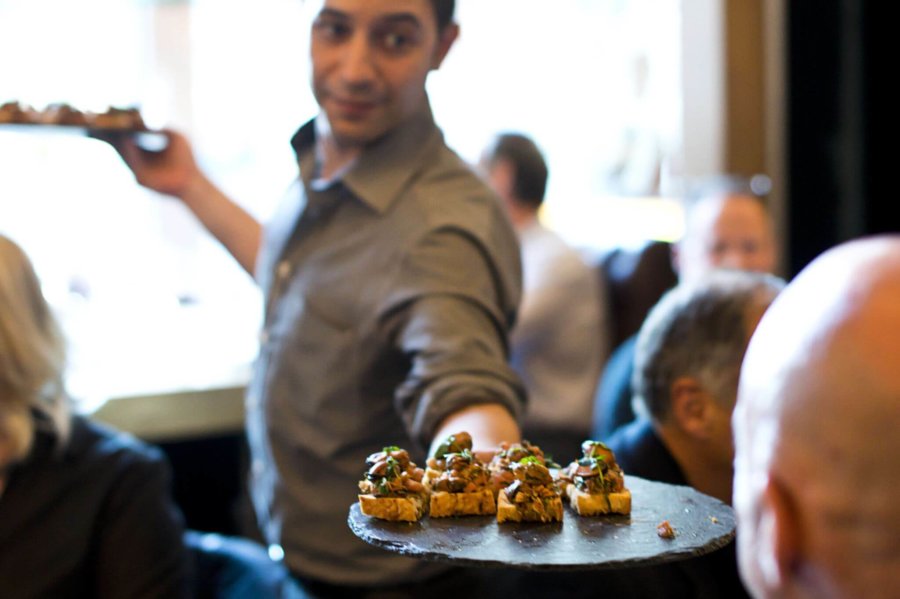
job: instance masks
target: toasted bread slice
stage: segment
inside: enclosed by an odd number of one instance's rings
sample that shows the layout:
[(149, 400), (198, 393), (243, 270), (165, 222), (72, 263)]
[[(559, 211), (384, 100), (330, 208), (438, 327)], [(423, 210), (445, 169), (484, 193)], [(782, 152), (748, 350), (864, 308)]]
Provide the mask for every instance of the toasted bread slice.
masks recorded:
[(563, 509), (561, 497), (538, 498), (525, 502), (516, 504), (509, 499), (505, 488), (498, 493), (497, 520), (499, 524), (507, 521), (516, 522), (561, 522), (563, 515)]
[(491, 515), (497, 512), (496, 504), (492, 490), (484, 489), (480, 491), (467, 493), (431, 492), (429, 513), (431, 517), (446, 517), (476, 515)]
[(419, 495), (411, 495), (403, 497), (379, 497), (369, 494), (358, 495), (361, 512), (368, 516), (384, 520), (414, 522), (418, 520), (426, 513), (426, 502), (424, 497)]
[(628, 489), (608, 494), (591, 494), (581, 491), (573, 484), (566, 485), (566, 491), (570, 504), (577, 513), (582, 516), (590, 516), (614, 513), (628, 515), (631, 511), (631, 494)]

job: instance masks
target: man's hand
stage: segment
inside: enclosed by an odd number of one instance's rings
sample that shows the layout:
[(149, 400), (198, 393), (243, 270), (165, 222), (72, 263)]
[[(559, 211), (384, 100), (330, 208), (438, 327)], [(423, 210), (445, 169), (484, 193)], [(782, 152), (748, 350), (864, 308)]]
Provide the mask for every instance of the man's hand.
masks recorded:
[(141, 148), (131, 135), (111, 135), (99, 134), (94, 136), (109, 143), (120, 155), (125, 163), (133, 172), (138, 183), (157, 192), (187, 200), (191, 189), (197, 187), (204, 177), (196, 163), (191, 146), (186, 137), (172, 130), (162, 130), (168, 142), (165, 147), (159, 151), (153, 151)]
[(521, 442), (521, 434), (517, 422), (505, 407), (495, 404), (475, 404), (464, 408), (446, 417), (437, 428), (428, 455), (431, 456), (447, 436), (463, 431), (470, 433), (473, 440), (473, 453), (480, 459), (486, 462), (490, 460), (499, 448), (500, 443), (506, 441), (513, 443)]

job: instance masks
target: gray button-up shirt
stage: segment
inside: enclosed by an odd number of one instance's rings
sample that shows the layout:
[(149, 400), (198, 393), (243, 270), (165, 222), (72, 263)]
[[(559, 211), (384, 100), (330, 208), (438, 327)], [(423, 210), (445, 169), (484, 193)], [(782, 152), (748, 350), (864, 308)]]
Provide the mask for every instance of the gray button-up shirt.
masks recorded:
[(343, 584), (378, 584), (402, 582), (434, 572), (434, 568), (368, 545), (354, 536), (347, 526), (348, 509), (355, 502), (366, 456), (389, 444), (408, 448), (420, 463), (436, 426), (447, 415), (468, 404), (486, 402), (502, 404), (519, 418), (525, 397), (519, 382), (507, 364), (507, 331), (513, 322), (521, 291), (519, 247), (499, 202), (457, 155), (447, 148), (429, 110), (365, 150), (352, 168), (338, 181), (324, 188), (311, 180), (315, 171), (314, 124), (308, 122), (292, 139), (300, 167), (300, 177), (266, 229), (256, 273), (266, 298), (266, 314), (259, 358), (247, 395), (248, 434), (253, 456), (253, 499), (268, 542), (281, 544), (289, 568), (305, 576)]

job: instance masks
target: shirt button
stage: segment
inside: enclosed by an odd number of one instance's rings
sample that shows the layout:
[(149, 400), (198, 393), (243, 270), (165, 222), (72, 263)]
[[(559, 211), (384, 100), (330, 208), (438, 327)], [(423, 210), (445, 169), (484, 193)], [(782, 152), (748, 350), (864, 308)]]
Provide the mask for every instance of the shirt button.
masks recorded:
[(283, 279), (287, 278), (290, 273), (291, 269), (291, 264), (286, 260), (279, 263), (276, 273), (279, 278)]
[(260, 476), (264, 472), (265, 468), (263, 461), (259, 459), (256, 459), (252, 461), (251, 469), (254, 476)]
[(265, 329), (259, 332), (258, 339), (259, 345), (264, 345), (268, 342), (269, 336), (269, 332)]

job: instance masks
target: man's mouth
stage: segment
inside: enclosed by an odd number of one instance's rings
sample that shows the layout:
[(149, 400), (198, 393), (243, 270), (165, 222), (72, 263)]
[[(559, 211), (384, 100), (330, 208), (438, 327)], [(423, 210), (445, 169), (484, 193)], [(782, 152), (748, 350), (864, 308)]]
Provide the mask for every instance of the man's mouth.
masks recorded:
[(342, 98), (332, 97), (332, 104), (342, 116), (349, 118), (359, 118), (368, 115), (378, 104), (372, 100), (366, 100)]

